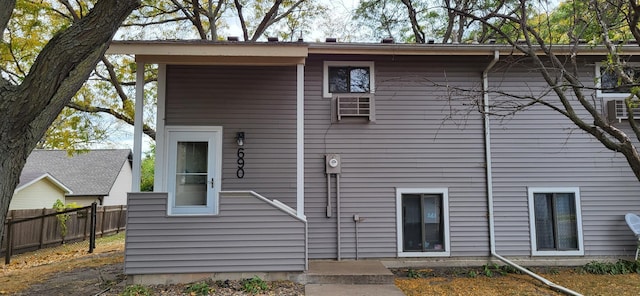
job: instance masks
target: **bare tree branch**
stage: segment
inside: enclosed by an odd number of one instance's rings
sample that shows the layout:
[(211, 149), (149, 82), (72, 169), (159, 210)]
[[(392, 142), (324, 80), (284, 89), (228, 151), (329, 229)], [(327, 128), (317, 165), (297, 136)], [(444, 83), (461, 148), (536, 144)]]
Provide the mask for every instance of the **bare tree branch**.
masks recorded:
[(122, 28), (123, 27), (145, 27), (151, 25), (156, 25), (170, 23), (182, 21), (186, 20), (190, 20), (189, 18), (185, 17), (177, 17), (179, 18), (175, 18), (157, 21), (151, 22), (142, 23), (138, 23), (132, 22), (134, 23), (123, 24)]
[(411, 2), (411, 0), (401, 0), (402, 3), (406, 6), (412, 30), (416, 39), (416, 43), (425, 43), (425, 34), (420, 27), (418, 23), (417, 17), (417, 13)]
[[(553, 44), (548, 44), (535, 28), (529, 24), (527, 0), (520, 0), (518, 6), (512, 11), (505, 14), (496, 9), (481, 18), (457, 7), (453, 9), (456, 13), (480, 22), (501, 36), (518, 51), (532, 60), (538, 71), (555, 95), (562, 107), (557, 106), (543, 96), (538, 98), (528, 97), (520, 97), (528, 100), (532, 103), (543, 105), (563, 115), (579, 128), (591, 135), (609, 149), (623, 154), (632, 169), (638, 180), (640, 180), (640, 157), (637, 150), (625, 132), (609, 123), (607, 119), (599, 112), (594, 101), (588, 99), (583, 92), (585, 88), (578, 76), (578, 63), (576, 57), (579, 48), (577, 44), (572, 46), (568, 58), (568, 64), (562, 61), (553, 51)], [(623, 74), (622, 61), (619, 60), (619, 55), (612, 43), (608, 38), (608, 29), (600, 14), (599, 19), (606, 45), (611, 55), (615, 58), (614, 62), (617, 66), (616, 73)], [(525, 40), (519, 42), (502, 30), (494, 25), (494, 19), (504, 20), (515, 25)], [(576, 111), (575, 106), (588, 112), (590, 122), (586, 122)], [(599, 15), (597, 0), (590, 3)], [(634, 131), (639, 129), (633, 125), (636, 124), (631, 115), (630, 119)], [(624, 83), (632, 84), (634, 80), (627, 77)], [(566, 92), (568, 86), (573, 96), (569, 98)], [(627, 100), (627, 111), (631, 106), (629, 100)], [(576, 39), (579, 35), (573, 35), (572, 39)], [(574, 106), (576, 99), (579, 105)], [(541, 55), (538, 51), (542, 51)]]
[[(108, 114), (129, 124), (132, 125), (134, 124), (134, 120), (126, 115), (118, 112), (114, 109), (101, 107), (81, 105), (77, 103), (72, 101), (67, 104), (66, 106), (73, 109), (84, 112), (91, 113), (101, 113)], [(143, 124), (143, 132), (150, 137), (155, 140), (156, 132), (153, 128), (146, 124)]]
[[(264, 33), (266, 29), (269, 25), (271, 20), (277, 16), (277, 13), (279, 8), (283, 1), (284, 0), (275, 0), (273, 4), (269, 10), (265, 14), (262, 20), (255, 30), (252, 37), (251, 36), (251, 41), (255, 41)], [(237, 0), (235, 1), (238, 2)]]
[(192, 0), (192, 17), (193, 23), (196, 28), (201, 39), (208, 39), (201, 20), (200, 17), (200, 13), (201, 9), (200, 4), (198, 0)]
[(112, 85), (116, 91), (117, 94), (123, 104), (126, 104), (129, 99), (118, 80), (118, 78), (113, 65), (107, 58), (103, 56), (101, 60), (102, 62), (105, 66), (109, 75), (109, 81)]
[(76, 21), (80, 19), (80, 18), (76, 12), (75, 11), (72, 5), (66, 0), (59, 0), (67, 10), (75, 22)]
[(240, 2), (239, 0), (234, 0), (234, 2), (238, 15), (238, 16), (243, 33), (243, 40), (248, 41), (249, 41), (249, 38), (247, 26), (243, 15), (243, 6)]

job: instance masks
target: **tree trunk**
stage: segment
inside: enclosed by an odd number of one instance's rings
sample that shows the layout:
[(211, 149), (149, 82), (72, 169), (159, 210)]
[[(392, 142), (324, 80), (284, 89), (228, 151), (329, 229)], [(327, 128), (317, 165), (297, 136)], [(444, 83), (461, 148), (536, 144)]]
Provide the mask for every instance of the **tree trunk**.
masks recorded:
[[(138, 0), (102, 0), (97, 2), (89, 14), (54, 36), (42, 50), (22, 83), (16, 86), (5, 86), (0, 88), (0, 127), (0, 221), (5, 221), (9, 206), (27, 157), (63, 108), (80, 88), (106, 50), (113, 36), (126, 17), (140, 4)], [(2, 237), (4, 228), (0, 226), (0, 237)], [(0, 25), (6, 20), (0, 19)]]

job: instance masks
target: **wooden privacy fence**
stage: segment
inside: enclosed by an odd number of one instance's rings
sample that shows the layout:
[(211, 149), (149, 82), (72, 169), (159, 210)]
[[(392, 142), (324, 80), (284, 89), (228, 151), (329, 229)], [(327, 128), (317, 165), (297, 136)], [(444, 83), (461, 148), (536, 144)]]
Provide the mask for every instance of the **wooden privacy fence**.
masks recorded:
[[(95, 213), (90, 206), (58, 212), (53, 209), (10, 210), (4, 225), (4, 234), (0, 251), (5, 257), (6, 264), (11, 254), (21, 253), (70, 242), (90, 240), (89, 249), (95, 246), (94, 242), (95, 236), (102, 236), (113, 233), (118, 233), (126, 228), (126, 206), (95, 206)], [(66, 223), (66, 233), (63, 237), (63, 228), (58, 217), (61, 213), (68, 216)]]

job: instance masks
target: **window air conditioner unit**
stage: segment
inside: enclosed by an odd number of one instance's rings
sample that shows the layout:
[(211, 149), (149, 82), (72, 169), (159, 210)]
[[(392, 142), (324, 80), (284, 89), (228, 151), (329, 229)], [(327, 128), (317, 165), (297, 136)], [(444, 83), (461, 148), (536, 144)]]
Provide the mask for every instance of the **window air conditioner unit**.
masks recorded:
[(333, 95), (336, 103), (337, 117), (338, 121), (342, 120), (345, 117), (364, 117), (371, 121), (375, 121), (375, 103), (373, 94), (338, 94), (340, 95)]
[[(628, 120), (628, 115), (626, 106), (624, 100), (611, 100), (607, 102), (607, 115), (610, 121), (616, 120), (619, 122), (623, 120)], [(636, 119), (640, 118), (640, 107), (635, 107), (637, 108), (633, 108), (633, 114)]]

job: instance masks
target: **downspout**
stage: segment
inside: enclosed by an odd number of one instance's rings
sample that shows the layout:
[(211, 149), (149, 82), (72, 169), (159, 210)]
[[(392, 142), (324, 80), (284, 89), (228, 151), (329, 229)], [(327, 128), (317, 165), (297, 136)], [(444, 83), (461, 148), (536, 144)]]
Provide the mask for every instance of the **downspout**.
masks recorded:
[(572, 290), (556, 284), (529, 270), (497, 254), (495, 247), (495, 228), (494, 219), (493, 196), (492, 164), (491, 151), (491, 145), (489, 111), (488, 73), (499, 60), (499, 51), (496, 50), (492, 60), (482, 73), (483, 108), (484, 120), (484, 127), (486, 171), (486, 179), (489, 221), (490, 251), (492, 256), (526, 274), (536, 279), (555, 290), (570, 295), (583, 295)]

